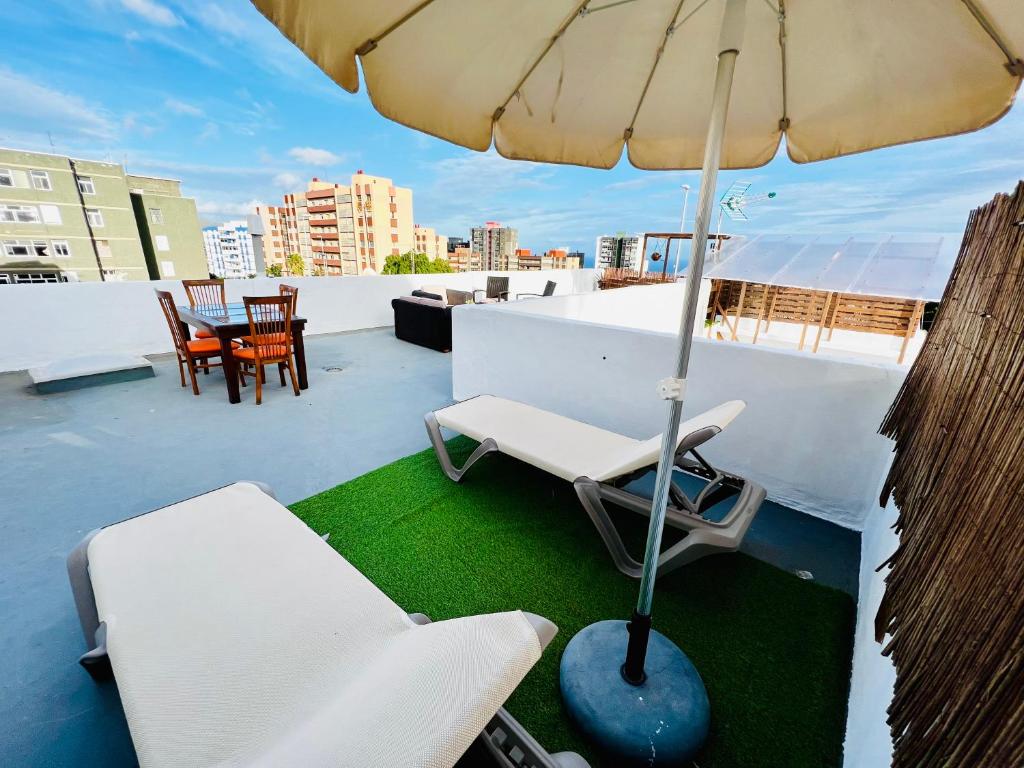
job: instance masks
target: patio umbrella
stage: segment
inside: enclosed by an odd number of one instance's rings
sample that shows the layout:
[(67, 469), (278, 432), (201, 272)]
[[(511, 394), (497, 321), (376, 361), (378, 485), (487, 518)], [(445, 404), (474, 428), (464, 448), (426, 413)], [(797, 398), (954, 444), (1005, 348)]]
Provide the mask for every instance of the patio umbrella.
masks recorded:
[[(789, 157), (800, 163), (975, 130), (995, 121), (1008, 111), (1024, 74), (1024, 17), (1019, 0), (543, 0), (253, 0), (255, 5), (337, 83), (353, 93), (359, 88), (358, 57), (373, 106), (392, 120), (475, 150), (494, 148), (506, 158), (611, 168), (626, 148), (631, 164), (644, 169), (703, 169), (674, 374), (657, 385), (668, 407), (638, 601), (630, 626), (625, 664), (606, 669), (623, 651), (625, 633), (602, 622), (585, 629), (569, 643), (562, 665), (563, 694), (574, 717), (608, 748), (669, 764), (695, 751), (707, 725), (706, 698), (691, 665), (677, 648), (650, 628), (652, 597), (718, 169), (759, 167), (773, 158), (784, 136)], [(645, 677), (645, 656), (658, 654), (657, 672)]]

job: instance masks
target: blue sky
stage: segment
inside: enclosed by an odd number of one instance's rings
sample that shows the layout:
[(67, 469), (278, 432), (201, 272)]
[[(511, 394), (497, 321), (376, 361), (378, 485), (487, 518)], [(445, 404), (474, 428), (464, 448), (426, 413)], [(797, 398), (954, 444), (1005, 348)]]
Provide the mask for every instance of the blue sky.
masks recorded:
[[(416, 221), (448, 235), (467, 235), (470, 225), (495, 219), (519, 228), (521, 246), (537, 249), (567, 245), (592, 255), (595, 235), (619, 231), (656, 231), (678, 227), (682, 184), (691, 184), (690, 219), (700, 178), (697, 172), (641, 172), (622, 162), (610, 171), (506, 161), (493, 153), (474, 153), (394, 124), (375, 113), (364, 92), (352, 96), (333, 84), (244, 0), (4, 0), (0, 5), (5, 54), (0, 63), (0, 146), (51, 151), (78, 156), (126, 162), (130, 171), (179, 178), (207, 224), (247, 212), (255, 201), (279, 203), (283, 192), (298, 189), (312, 176), (342, 181), (358, 168), (413, 188)], [(1024, 177), (1024, 107), (1017, 105), (1003, 121), (979, 133), (798, 166), (781, 156), (760, 170), (721, 174), (720, 192), (737, 179), (754, 183), (753, 191), (777, 191), (777, 199), (758, 208), (752, 221), (735, 226), (736, 233), (771, 232), (828, 233), (940, 233), (958, 239), (969, 211)]]

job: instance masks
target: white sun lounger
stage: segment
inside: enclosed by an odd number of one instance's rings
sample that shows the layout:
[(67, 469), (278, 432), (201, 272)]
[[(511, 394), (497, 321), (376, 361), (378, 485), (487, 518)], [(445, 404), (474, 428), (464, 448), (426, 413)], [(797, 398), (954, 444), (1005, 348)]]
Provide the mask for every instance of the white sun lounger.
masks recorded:
[[(477, 460), (493, 451), (504, 453), (574, 484), (577, 494), (603, 539), (618, 569), (636, 579), (642, 573), (642, 563), (631, 557), (604, 505), (605, 501), (649, 516), (651, 499), (624, 490), (624, 486), (656, 467), (660, 453), (661, 434), (646, 440), (637, 440), (518, 402), (484, 394), (426, 415), (427, 431), (444, 472), (456, 483)], [(762, 487), (750, 481), (715, 469), (697, 453), (696, 448), (722, 431), (745, 407), (745, 402), (734, 399), (681, 423), (676, 458), (676, 468), (703, 481), (706, 485), (692, 500), (676, 482), (671, 485), (667, 523), (687, 531), (687, 536), (661, 553), (658, 573), (665, 574), (708, 554), (736, 550), (766, 495)], [(440, 432), (442, 426), (480, 442), (461, 469), (454, 467)], [(703, 516), (710, 508), (731, 497), (736, 499), (722, 519), (713, 522)]]
[(265, 490), (252, 483), (238, 483), (91, 533), (68, 558), (69, 573), (89, 651), (81, 661), (91, 671), (113, 669), (140, 766), (279, 766), (379, 768), (402, 766), (450, 768), (480, 735), (496, 765), (514, 766), (513, 757), (538, 768), (587, 766), (576, 754), (547, 755), (501, 707), (558, 629), (547, 620), (517, 611), (430, 622), (424, 615), (408, 615)]

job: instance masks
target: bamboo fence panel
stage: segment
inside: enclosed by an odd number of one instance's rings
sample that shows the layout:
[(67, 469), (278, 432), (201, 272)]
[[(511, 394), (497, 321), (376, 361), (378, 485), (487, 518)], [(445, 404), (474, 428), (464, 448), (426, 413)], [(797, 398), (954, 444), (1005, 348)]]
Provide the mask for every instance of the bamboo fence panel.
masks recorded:
[(669, 274), (663, 274), (659, 272), (647, 272), (643, 273), (622, 268), (605, 268), (599, 278), (598, 283), (601, 290), (640, 285), (660, 284), (676, 282), (676, 278)]
[(891, 635), (884, 652), (893, 658), (898, 676), (888, 718), (894, 742), (894, 768), (928, 768), (932, 766), (987, 766), (1011, 768), (1024, 765), (1024, 185), (1022, 181), (1012, 195), (1000, 195), (971, 214), (961, 248), (931, 331), (880, 430), (895, 441), (895, 458), (881, 495), (883, 505), (891, 494), (898, 507), (899, 548), (885, 564), (891, 565), (876, 622), (878, 639)]

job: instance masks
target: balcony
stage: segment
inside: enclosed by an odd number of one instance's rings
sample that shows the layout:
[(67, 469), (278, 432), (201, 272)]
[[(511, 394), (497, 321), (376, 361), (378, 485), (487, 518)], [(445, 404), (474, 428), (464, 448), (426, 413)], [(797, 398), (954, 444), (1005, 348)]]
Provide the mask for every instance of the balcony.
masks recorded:
[(309, 213), (330, 213), (335, 211), (336, 207), (333, 201), (328, 204), (310, 204), (307, 209)]
[(333, 218), (310, 219), (308, 224), (312, 227), (332, 227), (337, 225), (339, 219), (331, 217)]

